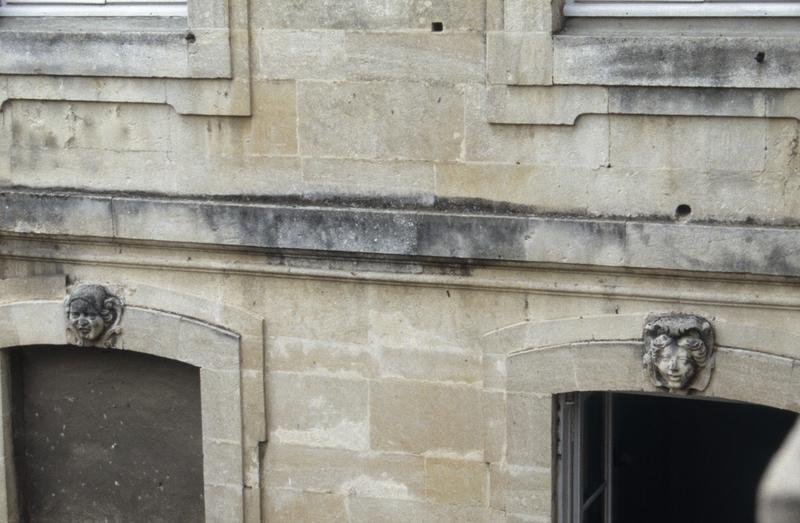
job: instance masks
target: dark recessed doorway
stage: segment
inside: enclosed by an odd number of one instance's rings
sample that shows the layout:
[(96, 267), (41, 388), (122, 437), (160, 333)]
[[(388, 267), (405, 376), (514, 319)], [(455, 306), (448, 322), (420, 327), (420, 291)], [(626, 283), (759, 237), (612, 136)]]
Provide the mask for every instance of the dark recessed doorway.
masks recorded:
[(79, 349), (71, 347), (13, 349), (11, 356), (14, 445), (21, 513), (24, 521), (65, 523), (97, 521), (120, 522), (191, 522), (204, 520), (202, 449), (199, 373), (196, 367), (163, 358), (118, 350)]
[(559, 400), (559, 522), (565, 523), (753, 523), (755, 519), (755, 498), (758, 483), (769, 461), (795, 422), (797, 415), (792, 412), (750, 404), (653, 395), (590, 392), (560, 395)]

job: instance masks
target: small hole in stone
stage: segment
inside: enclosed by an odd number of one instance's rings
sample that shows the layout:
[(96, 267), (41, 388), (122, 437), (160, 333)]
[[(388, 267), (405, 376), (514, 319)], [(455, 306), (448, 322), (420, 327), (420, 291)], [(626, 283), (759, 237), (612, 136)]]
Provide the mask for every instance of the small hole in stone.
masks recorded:
[(755, 57), (755, 60), (759, 63), (763, 63), (765, 60), (765, 54), (763, 51), (759, 51)]
[(678, 219), (682, 219), (686, 218), (691, 214), (692, 210), (690, 206), (686, 204), (681, 204), (676, 207), (675, 214)]
[(196, 39), (195, 35), (191, 32), (188, 32), (185, 37), (185, 41), (190, 44), (194, 43), (196, 40)]
[(431, 26), (431, 28), (432, 32), (442, 32), (444, 27), (442, 22), (433, 22)]

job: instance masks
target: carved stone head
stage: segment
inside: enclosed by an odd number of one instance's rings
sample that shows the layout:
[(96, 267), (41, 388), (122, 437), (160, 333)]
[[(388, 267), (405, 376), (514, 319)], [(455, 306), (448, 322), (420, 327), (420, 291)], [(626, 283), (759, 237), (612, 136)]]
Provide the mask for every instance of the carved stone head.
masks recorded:
[(714, 333), (710, 322), (699, 316), (684, 314), (650, 315), (646, 321), (644, 329), (643, 364), (646, 372), (654, 385), (672, 392), (687, 392), (691, 389), (704, 390), (708, 385), (714, 365)]
[(110, 293), (103, 285), (82, 285), (75, 288), (65, 300), (65, 309), (68, 341), (73, 344), (84, 347), (112, 347), (121, 331), (119, 326), (123, 309), (123, 303), (118, 297)]

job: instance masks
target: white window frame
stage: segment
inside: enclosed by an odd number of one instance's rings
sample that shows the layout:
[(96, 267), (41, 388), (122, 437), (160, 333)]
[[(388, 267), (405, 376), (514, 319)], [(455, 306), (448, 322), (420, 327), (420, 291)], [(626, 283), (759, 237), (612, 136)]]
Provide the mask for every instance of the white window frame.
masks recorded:
[[(612, 393), (597, 391), (599, 392), (576, 392), (557, 395), (557, 408), (558, 422), (556, 426), (558, 471), (557, 523), (582, 523), (586, 510), (602, 496), (604, 506), (603, 521), (607, 523), (613, 522), (613, 494), (612, 490), (613, 458), (613, 445), (609, 444), (613, 438), (612, 409)], [(593, 394), (601, 394), (603, 405), (603, 428), (605, 441), (603, 451), (603, 481), (592, 493), (583, 493), (582, 488), (584, 470), (583, 439), (584, 428), (583, 423), (585, 418), (584, 409), (586, 401)]]
[(0, 17), (87, 17), (98, 16), (117, 17), (124, 16), (167, 17), (186, 17), (188, 13), (187, 0), (0, 0)]
[(791, 0), (785, 1), (724, 1), (680, 0), (633, 1), (621, 0), (610, 1), (596, 0), (565, 0), (564, 15), (568, 17), (800, 17), (800, 2)]

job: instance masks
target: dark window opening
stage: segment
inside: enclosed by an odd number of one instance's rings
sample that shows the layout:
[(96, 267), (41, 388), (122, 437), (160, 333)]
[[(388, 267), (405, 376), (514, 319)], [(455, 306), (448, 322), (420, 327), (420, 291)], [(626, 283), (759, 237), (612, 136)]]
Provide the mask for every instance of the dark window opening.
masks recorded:
[(72, 347), (38, 347), (13, 350), (11, 354), (14, 449), (20, 509), (24, 522), (52, 521), (67, 522), (104, 521), (192, 522), (204, 520), (202, 448), (199, 372), (196, 367), (163, 358), (118, 350), (77, 349)]
[(560, 395), (558, 402), (559, 424), (558, 458), (559, 462), (558, 522), (563, 523), (701, 523), (753, 523), (755, 519), (755, 499), (758, 483), (769, 461), (795, 422), (797, 415), (793, 412), (750, 404), (648, 395), (592, 392)]

